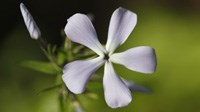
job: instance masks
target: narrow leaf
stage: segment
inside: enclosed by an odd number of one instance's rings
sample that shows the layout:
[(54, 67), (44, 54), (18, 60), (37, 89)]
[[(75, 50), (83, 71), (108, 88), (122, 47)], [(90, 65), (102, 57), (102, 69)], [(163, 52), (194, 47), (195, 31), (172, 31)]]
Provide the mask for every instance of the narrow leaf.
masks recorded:
[(38, 92), (38, 94), (50, 91), (55, 89), (61, 87), (61, 85), (54, 85), (54, 86), (46, 88)]
[(48, 62), (34, 61), (25, 61), (20, 64), (24, 67), (26, 67), (32, 69), (36, 71), (48, 74), (52, 74), (55, 75), (60, 72), (56, 70), (52, 64)]

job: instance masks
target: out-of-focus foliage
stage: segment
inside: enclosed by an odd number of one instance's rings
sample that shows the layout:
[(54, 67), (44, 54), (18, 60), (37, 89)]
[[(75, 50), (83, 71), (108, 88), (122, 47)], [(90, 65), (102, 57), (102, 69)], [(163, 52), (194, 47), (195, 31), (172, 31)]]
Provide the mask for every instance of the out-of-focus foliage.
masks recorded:
[(47, 62), (33, 61), (25, 61), (21, 63), (22, 66), (35, 70), (43, 73), (50, 74), (54, 75), (58, 73), (57, 70), (53, 67), (51, 63)]

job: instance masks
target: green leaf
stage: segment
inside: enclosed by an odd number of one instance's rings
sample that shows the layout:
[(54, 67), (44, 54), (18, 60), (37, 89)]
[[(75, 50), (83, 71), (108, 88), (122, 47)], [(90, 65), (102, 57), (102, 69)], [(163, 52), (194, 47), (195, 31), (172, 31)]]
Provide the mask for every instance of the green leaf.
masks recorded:
[(60, 85), (55, 85), (51, 87), (46, 88), (38, 92), (38, 94), (50, 91), (51, 90), (57, 89), (57, 88), (61, 87), (61, 83)]
[(24, 67), (26, 67), (32, 69), (36, 71), (48, 74), (52, 74), (55, 75), (60, 72), (56, 70), (52, 64), (48, 62), (34, 61), (25, 61), (20, 64)]

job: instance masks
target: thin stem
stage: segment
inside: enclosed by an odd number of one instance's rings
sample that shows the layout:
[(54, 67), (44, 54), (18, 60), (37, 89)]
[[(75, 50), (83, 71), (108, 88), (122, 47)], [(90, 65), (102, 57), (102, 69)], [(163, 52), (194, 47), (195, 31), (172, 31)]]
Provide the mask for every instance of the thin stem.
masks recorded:
[(63, 82), (63, 84), (62, 84), (59, 92), (59, 96), (60, 110), (61, 112), (65, 112), (66, 108), (65, 110), (66, 100), (66, 99), (68, 95), (68, 91), (65, 86)]
[(55, 60), (55, 56), (54, 58), (51, 53), (50, 53), (42, 47), (41, 48), (45, 55), (49, 60), (53, 66), (58, 72), (58, 73), (62, 71), (62, 70), (59, 66)]
[(54, 56), (53, 55), (53, 54), (50, 49), (46, 41), (41, 37), (39, 37), (38, 40), (37, 40), (41, 48), (45, 55), (49, 60), (55, 69), (59, 72), (61, 71), (61, 69), (57, 63)]
[(72, 47), (72, 43), (66, 36), (64, 47), (66, 48), (67, 52), (67, 61), (72, 61), (73, 59)]
[(64, 112), (65, 111), (64, 108), (64, 103), (63, 99), (64, 99), (62, 94), (59, 94), (59, 100), (60, 112)]
[(43, 49), (47, 50), (47, 44), (45, 40), (41, 37), (39, 37), (38, 40), (39, 44)]
[[(62, 73), (62, 70), (58, 63), (56, 58), (55, 56), (54, 47), (53, 49), (41, 38), (38, 40), (42, 50), (55, 69), (57, 70), (59, 75), (57, 77), (57, 84), (62, 84), (58, 93), (58, 98), (59, 102), (60, 112), (64, 112), (66, 111), (66, 107), (65, 109), (67, 103), (66, 101), (66, 97), (68, 97), (73, 107), (73, 110), (76, 112), (83, 112), (82, 106), (81, 105), (76, 96), (68, 90), (63, 82), (61, 77)], [(67, 62), (74, 60), (76, 57), (73, 56), (73, 50), (72, 46), (73, 46), (71, 41), (67, 38), (66, 37), (64, 45), (64, 49), (66, 49), (67, 57)], [(82, 58), (83, 57), (93, 56), (94, 54), (90, 52), (89, 52), (85, 54), (82, 54)]]

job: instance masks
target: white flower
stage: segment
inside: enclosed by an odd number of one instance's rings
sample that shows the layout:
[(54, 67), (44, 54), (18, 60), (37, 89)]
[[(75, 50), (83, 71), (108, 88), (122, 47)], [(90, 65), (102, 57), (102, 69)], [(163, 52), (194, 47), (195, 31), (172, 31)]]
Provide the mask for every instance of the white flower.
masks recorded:
[(32, 16), (29, 12), (25, 5), (22, 3), (20, 3), (20, 8), (24, 21), (27, 28), (32, 39), (33, 39), (37, 40), (41, 35), (40, 29), (39, 29)]
[(81, 44), (89, 48), (95, 52), (100, 56), (96, 58), (89, 60), (82, 60), (74, 61), (65, 65), (63, 69), (63, 74), (62, 78), (68, 89), (73, 93), (78, 94), (84, 92), (85, 87), (91, 76), (99, 67), (105, 64), (104, 69), (103, 83), (104, 89), (104, 94), (106, 102), (111, 108), (115, 108), (122, 107), (127, 105), (131, 102), (132, 98), (131, 93), (128, 87), (122, 79), (115, 73), (112, 63), (122, 64), (129, 69), (139, 72), (146, 73), (154, 73), (156, 66), (156, 58), (154, 49), (150, 47), (145, 46), (135, 47), (137, 48), (132, 48), (124, 52), (118, 53), (114, 53), (115, 49), (119, 46), (125, 42), (135, 26), (137, 21), (137, 17), (134, 13), (121, 7), (114, 11), (112, 15), (110, 22), (108, 34), (108, 39), (105, 48), (101, 45), (99, 41), (95, 30), (91, 22), (87, 16), (79, 13), (74, 15), (68, 19), (68, 23), (65, 27), (65, 32), (68, 37), (74, 42)]

